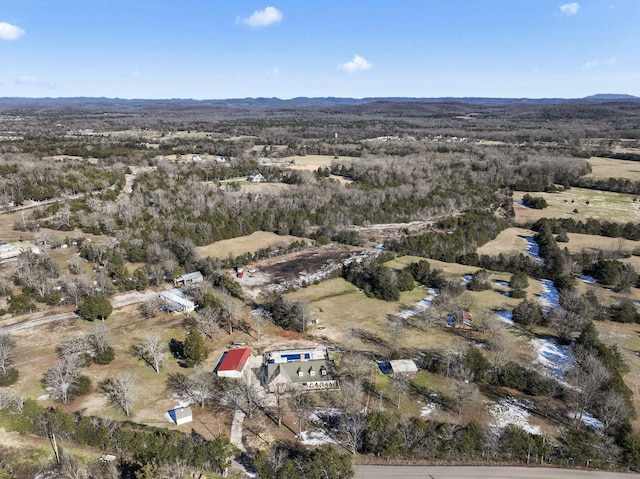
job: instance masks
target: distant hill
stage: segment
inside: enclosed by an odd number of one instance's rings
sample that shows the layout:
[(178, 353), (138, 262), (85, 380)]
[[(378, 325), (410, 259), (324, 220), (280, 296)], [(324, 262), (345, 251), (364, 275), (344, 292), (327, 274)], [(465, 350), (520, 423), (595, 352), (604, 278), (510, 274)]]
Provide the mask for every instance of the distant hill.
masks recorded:
[(596, 94), (588, 97), (574, 99), (558, 98), (495, 98), (473, 97), (375, 97), (359, 98), (321, 97), (300, 97), (288, 99), (258, 97), (253, 98), (218, 99), (204, 100), (182, 99), (127, 99), (96, 97), (38, 98), (0, 97), (0, 106), (19, 107), (36, 107), (97, 106), (115, 108), (134, 108), (140, 106), (166, 105), (181, 106), (197, 106), (201, 105), (240, 108), (307, 107), (353, 105), (359, 105), (371, 103), (453, 103), (492, 106), (499, 106), (519, 104), (571, 104), (625, 102), (640, 102), (640, 97), (624, 94)]

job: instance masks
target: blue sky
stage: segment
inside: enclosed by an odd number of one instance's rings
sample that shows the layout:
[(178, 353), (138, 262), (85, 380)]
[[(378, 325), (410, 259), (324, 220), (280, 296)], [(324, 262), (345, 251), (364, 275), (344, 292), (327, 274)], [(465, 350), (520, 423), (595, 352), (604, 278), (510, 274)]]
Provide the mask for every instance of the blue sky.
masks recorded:
[(239, 0), (1, 0), (0, 5), (0, 96), (49, 97), (187, 98), (204, 99), (317, 96), (356, 97), (388, 96), (427, 97), (580, 97), (598, 93), (625, 93), (640, 96), (640, 0), (319, 0), (267, 0), (263, 2)]

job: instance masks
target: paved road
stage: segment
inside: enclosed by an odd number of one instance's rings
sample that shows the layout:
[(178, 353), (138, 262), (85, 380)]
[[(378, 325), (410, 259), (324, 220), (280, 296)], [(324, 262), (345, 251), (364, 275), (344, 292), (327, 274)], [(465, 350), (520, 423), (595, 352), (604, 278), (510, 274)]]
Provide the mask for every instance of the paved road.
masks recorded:
[(354, 479), (489, 479), (497, 478), (514, 479), (639, 479), (640, 475), (636, 474), (615, 473), (603, 471), (590, 471), (544, 468), (509, 467), (441, 466), (382, 466), (356, 465)]

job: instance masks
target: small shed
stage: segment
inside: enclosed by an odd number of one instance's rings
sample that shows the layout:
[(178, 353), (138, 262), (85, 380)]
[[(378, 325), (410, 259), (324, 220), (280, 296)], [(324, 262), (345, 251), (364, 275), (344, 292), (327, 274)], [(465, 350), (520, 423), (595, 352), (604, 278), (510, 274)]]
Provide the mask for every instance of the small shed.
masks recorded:
[(218, 364), (215, 369), (216, 374), (220, 377), (236, 378), (240, 378), (242, 377), (247, 366), (252, 351), (247, 348), (240, 348), (227, 351), (223, 354)]
[(418, 372), (417, 364), (411, 359), (399, 359), (389, 361), (390, 366), (391, 370), (394, 375), (399, 374), (414, 374)]
[(185, 286), (189, 285), (203, 282), (203, 274), (199, 271), (188, 273), (174, 279), (174, 285), (177, 286), (181, 284)]
[(179, 407), (169, 411), (169, 415), (176, 425), (181, 425), (193, 421), (192, 415), (192, 411), (190, 406), (186, 406), (184, 407)]

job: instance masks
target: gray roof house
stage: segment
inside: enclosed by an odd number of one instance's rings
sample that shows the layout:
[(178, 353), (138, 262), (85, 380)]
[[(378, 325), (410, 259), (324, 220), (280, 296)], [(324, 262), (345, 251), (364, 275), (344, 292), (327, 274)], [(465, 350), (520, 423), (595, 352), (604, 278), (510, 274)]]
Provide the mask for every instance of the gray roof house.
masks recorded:
[(265, 352), (265, 365), (264, 370), (266, 387), (269, 391), (282, 393), (294, 389), (301, 389), (310, 391), (315, 390), (338, 389), (339, 385), (333, 362), (329, 359), (325, 348), (317, 348), (313, 349), (303, 349)]

